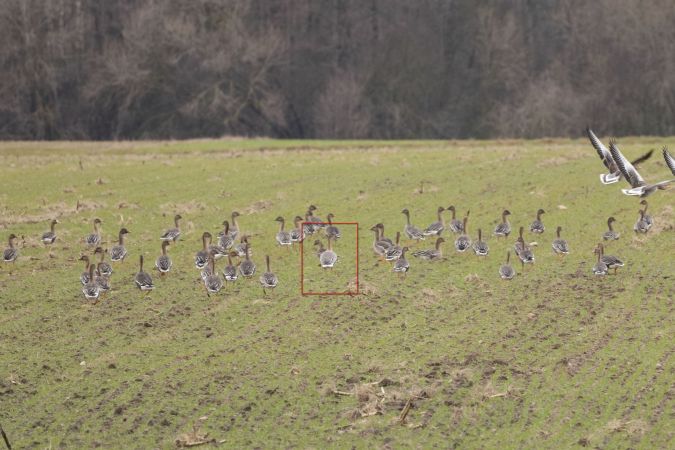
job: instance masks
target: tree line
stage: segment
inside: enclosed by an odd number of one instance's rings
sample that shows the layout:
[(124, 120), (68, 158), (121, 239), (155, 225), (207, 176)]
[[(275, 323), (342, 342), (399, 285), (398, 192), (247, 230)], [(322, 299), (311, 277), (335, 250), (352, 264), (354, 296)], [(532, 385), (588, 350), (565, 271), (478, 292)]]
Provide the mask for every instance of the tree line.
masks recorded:
[(670, 0), (507, 0), (5, 0), (0, 0), (0, 139), (132, 139), (210, 137), (233, 135), (291, 138), (466, 138), (579, 136), (588, 123), (600, 133), (675, 135), (675, 10)]

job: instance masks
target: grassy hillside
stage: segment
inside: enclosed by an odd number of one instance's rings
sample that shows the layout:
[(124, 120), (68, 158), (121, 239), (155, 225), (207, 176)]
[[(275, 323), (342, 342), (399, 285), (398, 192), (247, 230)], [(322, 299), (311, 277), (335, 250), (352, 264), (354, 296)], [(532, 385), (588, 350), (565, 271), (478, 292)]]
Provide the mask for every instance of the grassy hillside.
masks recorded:
[[(673, 190), (648, 197), (656, 223), (648, 235), (633, 235), (639, 200), (620, 194), (620, 185), (602, 186), (597, 178), (603, 167), (587, 141), (364, 142), (221, 140), (211, 141), (132, 143), (7, 143), (0, 145), (0, 237), (4, 242), (11, 231), (22, 237), (19, 262), (0, 271), (0, 422), (16, 448), (173, 448), (176, 440), (193, 443), (204, 434), (227, 447), (358, 447), (553, 448), (583, 446), (602, 448), (666, 448), (673, 443), (675, 292)], [(312, 202), (321, 218), (333, 211), (336, 221), (359, 221), (360, 297), (301, 297), (298, 252), (275, 246), (276, 217), (301, 215)], [(478, 226), (487, 234), (491, 254), (481, 262), (471, 254), (456, 254), (448, 233), (444, 261), (429, 264), (410, 257), (412, 268), (405, 280), (399, 280), (387, 264), (377, 264), (371, 248), (373, 223), (383, 222), (388, 237), (404, 227), (403, 207), (410, 208), (412, 222), (423, 227), (434, 220), (437, 206), (471, 210), (469, 232), (475, 239)], [(207, 298), (192, 262), (203, 231), (217, 232), (233, 210), (241, 211), (240, 228), (252, 235), (253, 259), (261, 270), (267, 253), (280, 280), (279, 287), (265, 298), (257, 281), (240, 281)], [(95, 216), (101, 218), (108, 247), (122, 225), (129, 229), (127, 262), (115, 266), (112, 292), (96, 306), (86, 303), (80, 290), (82, 240)], [(544, 209), (545, 234), (525, 236), (536, 243), (536, 264), (510, 282), (500, 281), (497, 271), (516, 237), (497, 241), (490, 232), (508, 207), (514, 227), (529, 225), (539, 207)], [(164, 280), (155, 275), (156, 289), (146, 297), (132, 285), (139, 253), (152, 263), (160, 251), (158, 235), (171, 224), (175, 212), (183, 215), (183, 238), (169, 249), (175, 268)], [(344, 267), (337, 274), (320, 272), (308, 247), (306, 275), (316, 286), (347, 290), (353, 268), (355, 230), (345, 229), (335, 248)], [(612, 214), (622, 238), (607, 245), (607, 252), (627, 261), (616, 276), (592, 276), (593, 250)], [(621, 139), (621, 149), (630, 158), (673, 139)], [(50, 259), (38, 239), (52, 217), (60, 219), (55, 257)], [(563, 262), (552, 253), (550, 243), (559, 224), (573, 251)], [(657, 153), (641, 169), (651, 180), (662, 179), (669, 171)], [(430, 238), (414, 248), (433, 246)]]

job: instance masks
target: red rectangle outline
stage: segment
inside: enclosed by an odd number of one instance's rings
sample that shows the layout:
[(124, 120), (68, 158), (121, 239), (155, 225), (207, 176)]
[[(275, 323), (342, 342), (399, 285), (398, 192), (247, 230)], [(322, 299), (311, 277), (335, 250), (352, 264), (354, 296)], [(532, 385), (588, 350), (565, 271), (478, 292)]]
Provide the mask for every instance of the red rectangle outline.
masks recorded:
[(325, 222), (301, 222), (300, 231), (301, 229), (300, 252), (300, 268), (301, 290), (301, 295), (304, 296), (312, 295), (327, 296), (349, 296), (360, 295), (359, 286), (359, 226), (359, 222), (330, 222), (334, 225), (356, 225), (356, 291), (338, 292), (304, 292), (304, 285), (304, 224), (313, 225), (330, 225)]

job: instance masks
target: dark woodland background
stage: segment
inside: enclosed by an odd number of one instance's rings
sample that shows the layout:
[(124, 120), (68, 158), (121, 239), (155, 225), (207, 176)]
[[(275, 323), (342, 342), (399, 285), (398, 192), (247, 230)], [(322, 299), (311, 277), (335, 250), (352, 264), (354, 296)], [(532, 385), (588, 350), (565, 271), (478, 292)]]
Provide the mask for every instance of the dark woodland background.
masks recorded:
[(177, 138), (235, 135), (293, 138), (460, 138), (579, 136), (588, 123), (603, 135), (675, 134), (675, 5), (672, 0), (523, 0), (517, 1), (431, 0), (0, 0), (0, 139), (108, 139)]

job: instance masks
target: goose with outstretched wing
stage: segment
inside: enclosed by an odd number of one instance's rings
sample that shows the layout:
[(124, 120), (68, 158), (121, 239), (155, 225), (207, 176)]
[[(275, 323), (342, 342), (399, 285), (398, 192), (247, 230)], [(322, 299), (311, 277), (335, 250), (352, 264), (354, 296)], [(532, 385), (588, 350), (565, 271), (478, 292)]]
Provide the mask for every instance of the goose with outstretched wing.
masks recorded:
[(644, 179), (637, 171), (632, 163), (625, 158), (618, 148), (613, 139), (610, 143), (610, 152), (621, 173), (626, 180), (631, 185), (631, 189), (622, 189), (622, 192), (626, 195), (645, 197), (649, 195), (658, 189), (663, 190), (667, 189), (669, 185), (673, 180), (667, 180), (652, 184), (648, 184)]
[(669, 152), (667, 148), (668, 147), (663, 147), (662, 152), (663, 152), (663, 156), (667, 165), (671, 171), (674, 176), (675, 174), (675, 159)]
[[(600, 140), (588, 126), (586, 132), (592, 145), (596, 150), (603, 163), (610, 172), (606, 174), (600, 174), (600, 179), (603, 184), (610, 184), (615, 183), (621, 179), (622, 175), (621, 171), (614, 159), (610, 151)], [(654, 150), (650, 150), (650, 151), (641, 156), (633, 161), (632, 164), (636, 165), (650, 158)]]

